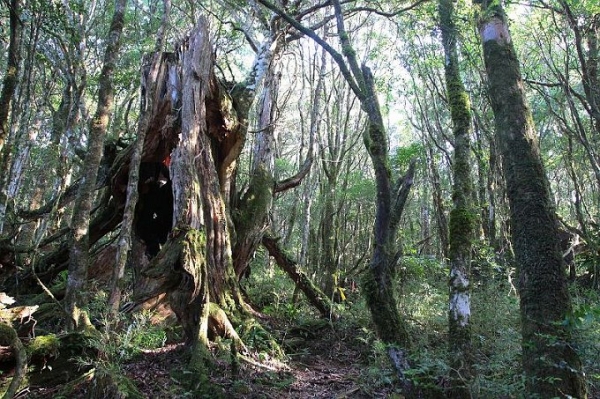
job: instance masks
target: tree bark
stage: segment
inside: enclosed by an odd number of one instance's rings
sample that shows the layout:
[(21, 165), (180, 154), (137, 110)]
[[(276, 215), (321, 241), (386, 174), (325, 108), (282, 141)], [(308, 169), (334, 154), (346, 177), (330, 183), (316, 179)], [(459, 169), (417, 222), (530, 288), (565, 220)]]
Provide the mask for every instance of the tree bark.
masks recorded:
[(82, 182), (75, 202), (74, 211), (71, 222), (71, 243), (67, 289), (65, 296), (65, 305), (72, 319), (68, 322), (70, 329), (77, 328), (86, 320), (80, 308), (85, 301), (85, 288), (89, 259), (89, 232), (90, 214), (94, 198), (95, 184), (103, 149), (104, 141), (113, 104), (113, 93), (112, 76), (119, 53), (120, 39), (124, 24), (124, 19), (126, 0), (116, 0), (114, 13), (108, 35), (108, 42), (105, 52), (104, 62), (100, 77), (97, 110), (91, 122), (88, 149), (84, 165)]
[(269, 224), (269, 214), (272, 208), (275, 183), (274, 175), (275, 149), (274, 125), (276, 105), (281, 75), (277, 70), (284, 37), (277, 30), (278, 23), (271, 27), (267, 37), (261, 45), (257, 54), (254, 68), (257, 72), (253, 86), (260, 89), (258, 98), (256, 102), (256, 123), (255, 128), (257, 132), (252, 154), (252, 162), (249, 187), (241, 200), (234, 219), (237, 237), (233, 251), (234, 266), (238, 280), (243, 275)]
[(519, 272), (519, 284), (523, 345), (523, 366), (526, 378), (527, 395), (538, 397), (587, 397), (580, 359), (572, 346), (570, 333), (563, 323), (572, 310), (567, 285), (565, 267), (559, 248), (558, 224), (548, 182), (542, 163), (531, 113), (525, 99), (519, 64), (511, 39), (505, 15), (498, 2), (483, 1), (483, 17), (479, 27), (489, 85), (489, 93), (495, 117), (497, 137), (503, 159), (503, 166), (507, 185), (512, 233), (512, 240)]
[[(240, 130), (245, 128), (239, 122), (231, 99), (221, 87), (213, 72), (214, 61), (206, 20), (202, 17), (188, 37), (180, 43), (176, 53), (160, 53), (161, 64), (155, 80), (147, 79), (143, 82), (145, 87), (156, 94), (156, 105), (149, 124), (143, 155), (143, 162), (156, 163), (170, 155), (170, 171), (172, 190), (172, 224), (158, 253), (136, 273), (139, 277), (134, 300), (138, 303), (166, 292), (170, 303), (184, 329), (186, 342), (200, 355), (208, 339), (208, 322), (211, 305), (221, 306), (227, 313), (243, 307), (233, 269), (231, 227), (223, 186), (229, 182), (230, 176), (223, 174), (223, 164), (234, 162), (239, 148), (236, 142), (227, 141), (232, 137), (242, 141)], [(123, 165), (113, 184), (113, 190), (118, 191), (126, 179), (127, 165)], [(196, 357), (194, 366), (200, 366)]]
[[(146, 134), (156, 107), (158, 99), (154, 90), (156, 86), (146, 87), (142, 102), (141, 113), (138, 125), (137, 136), (129, 165), (129, 171), (127, 195), (123, 212), (123, 219), (119, 236), (118, 249), (113, 274), (110, 285), (110, 294), (108, 302), (112, 315), (116, 317), (120, 305), (121, 295), (121, 284), (124, 276), (126, 263), (132, 246), (131, 244), (135, 211), (139, 196), (138, 189), (140, 168)], [(162, 62), (162, 54), (165, 31), (170, 12), (170, 0), (163, 0), (163, 18), (157, 35), (156, 52), (146, 60), (149, 65), (143, 64), (142, 69), (142, 75), (149, 66), (148, 81), (156, 82)]]
[(9, 114), (13, 98), (19, 79), (19, 72), (21, 53), (21, 39), (22, 23), (20, 20), (20, 12), (21, 0), (11, 0), (9, 4), (9, 14), (10, 38), (8, 52), (7, 67), (3, 81), (2, 90), (0, 93), (0, 153), (2, 153), (9, 133)]
[(453, 0), (439, 0), (438, 6), (445, 59), (445, 74), (446, 88), (451, 115), (454, 137), (453, 182), (453, 208), (450, 214), (449, 233), (449, 261), (450, 265), (449, 282), (449, 360), (451, 368), (449, 397), (462, 398), (469, 396), (468, 383), (472, 376), (471, 342), (470, 269), (472, 241), (474, 236), (476, 216), (471, 203), (472, 191), (470, 156), (471, 148), (470, 144), (471, 120), (469, 99), (460, 76), (456, 45), (457, 35), (454, 20), (454, 9)]
[(9, 120), (9, 116), (13, 99), (19, 80), (19, 75), (21, 52), (22, 23), (20, 20), (20, 14), (21, 0), (11, 0), (9, 4), (9, 15), (10, 37), (8, 50), (7, 65), (0, 94), (0, 234), (3, 230), (8, 204), (7, 191), (8, 180), (10, 176), (11, 153), (10, 149), (6, 144), (10, 133)]

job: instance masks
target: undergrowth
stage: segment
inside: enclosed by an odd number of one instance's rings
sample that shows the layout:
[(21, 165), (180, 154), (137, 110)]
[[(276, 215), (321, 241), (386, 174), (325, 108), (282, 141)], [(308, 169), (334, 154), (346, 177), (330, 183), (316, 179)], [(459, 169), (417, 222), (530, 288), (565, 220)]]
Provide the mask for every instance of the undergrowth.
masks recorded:
[[(248, 298), (258, 311), (267, 316), (256, 325), (235, 326), (248, 351), (242, 354), (252, 361), (266, 365), (266, 371), (254, 375), (251, 385), (282, 392), (289, 390), (296, 378), (291, 371), (295, 364), (304, 364), (322, 348), (327, 350), (339, 340), (345, 340), (355, 353), (353, 368), (358, 374), (354, 381), (363, 396), (372, 397), (383, 391), (390, 397), (402, 397), (395, 371), (391, 366), (387, 353), (388, 347), (376, 337), (369, 312), (359, 292), (349, 292), (346, 299), (338, 305), (339, 319), (334, 321), (320, 318), (303, 297), (294, 292), (294, 283), (260, 252), (252, 266), (253, 272), (242, 284)], [(518, 298), (504, 277), (491, 272), (473, 284), (471, 300), (471, 318), (474, 378), (468, 382), (471, 398), (524, 398), (524, 379), (521, 373), (521, 342)], [(448, 384), (449, 366), (447, 347), (447, 308), (448, 294), (446, 266), (432, 258), (410, 256), (403, 259), (396, 284), (400, 312), (407, 324), (411, 336), (410, 359), (412, 368), (405, 374), (428, 398), (443, 397)], [(81, 359), (95, 368), (97, 375), (134, 397), (141, 395), (126, 375), (124, 367), (150, 351), (164, 347), (172, 339), (169, 325), (152, 323), (152, 312), (144, 311), (110, 323), (119, 329), (104, 328), (92, 340), (99, 353), (97, 360)], [(572, 330), (577, 350), (580, 354), (590, 387), (590, 397), (597, 397), (600, 390), (600, 297), (596, 291), (572, 288), (573, 313), (565, 322)], [(212, 357), (220, 369), (212, 369), (212, 377), (229, 387), (228, 394), (241, 397), (252, 394), (244, 373), (232, 370), (230, 339), (218, 339), (211, 347)], [(171, 370), (170, 379), (175, 386), (166, 390), (179, 397), (223, 397), (225, 386), (189, 384), (196, 378), (187, 369)], [(272, 339), (287, 351), (282, 359), (272, 352)], [(89, 304), (93, 314), (101, 315), (103, 298), (99, 296), (99, 301)]]

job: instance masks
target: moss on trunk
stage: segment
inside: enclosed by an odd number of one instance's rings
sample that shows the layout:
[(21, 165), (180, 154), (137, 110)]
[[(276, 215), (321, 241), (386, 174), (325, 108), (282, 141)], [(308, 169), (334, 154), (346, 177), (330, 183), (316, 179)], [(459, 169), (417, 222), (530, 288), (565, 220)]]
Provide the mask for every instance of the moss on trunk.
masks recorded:
[(291, 256), (284, 252), (279, 246), (276, 239), (268, 235), (264, 235), (262, 242), (269, 252), (270, 256), (274, 257), (277, 263), (288, 275), (295, 283), (297, 288), (301, 290), (306, 296), (308, 300), (320, 313), (322, 317), (330, 317), (335, 318), (336, 316), (333, 311), (333, 305), (327, 296), (317, 287), (312, 282), (305, 273), (298, 269), (297, 263), (293, 260)]
[(371, 314), (378, 336), (384, 343), (395, 346), (406, 348), (410, 347), (410, 337), (404, 321), (400, 319), (400, 315), (398, 309), (392, 283), (391, 281), (382, 281), (380, 275), (372, 270), (364, 274), (362, 282), (362, 290), (370, 310)]
[(506, 179), (514, 250), (519, 273), (519, 285), (523, 343), (523, 365), (526, 376), (526, 387), (529, 395), (537, 397), (586, 397), (585, 386), (580, 359), (572, 347), (570, 333), (563, 323), (571, 310), (564, 263), (559, 249), (560, 243), (557, 220), (547, 178), (542, 163), (531, 114), (526, 103), (518, 60), (509, 33), (505, 15), (498, 2), (491, 2), (484, 14), (486, 18), (481, 22), (480, 29), (489, 84), (490, 97), (495, 116), (497, 136), (503, 158), (503, 166)]
[(470, 269), (472, 244), (477, 216), (472, 206), (471, 155), (470, 135), (471, 131), (471, 119), (469, 98), (460, 76), (456, 43), (458, 37), (454, 20), (454, 4), (452, 0), (439, 0), (438, 5), (445, 57), (445, 74), (446, 88), (451, 115), (454, 139), (453, 176), (453, 188), (452, 192), (453, 208), (450, 213), (449, 226), (449, 310), (448, 314), (449, 324), (449, 342), (450, 388), (447, 395), (452, 398), (462, 398), (469, 395), (468, 383), (472, 377), (472, 369), (470, 307)]

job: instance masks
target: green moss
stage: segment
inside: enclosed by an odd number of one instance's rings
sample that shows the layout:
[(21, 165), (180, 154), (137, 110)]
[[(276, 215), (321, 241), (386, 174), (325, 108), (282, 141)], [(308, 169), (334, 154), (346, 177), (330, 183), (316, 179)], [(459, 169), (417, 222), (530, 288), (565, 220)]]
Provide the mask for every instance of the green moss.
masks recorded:
[(183, 250), (187, 253), (199, 253), (197, 252), (203, 253), (206, 245), (206, 240), (205, 233), (202, 231), (194, 229), (190, 229), (190, 230), (186, 232), (186, 237), (183, 243)]
[(470, 101), (468, 95), (464, 89), (462, 82), (460, 81), (460, 77), (456, 77), (448, 85), (449, 104), (450, 106), (452, 121), (453, 119), (455, 126), (455, 135), (458, 129), (461, 131), (467, 133), (470, 127), (471, 114), (470, 113)]
[(237, 229), (238, 236), (244, 237), (244, 232), (256, 227), (261, 227), (263, 219), (267, 216), (272, 204), (274, 181), (268, 170), (264, 167), (260, 167), (255, 170), (250, 182), (248, 190), (242, 199), (240, 207), (234, 218)]
[(54, 334), (47, 334), (49, 335), (38, 336), (29, 342), (27, 349), (31, 357), (37, 357), (35, 356), (43, 357), (52, 356), (56, 357), (61, 344), (59, 338)]
[(351, 45), (346, 45), (342, 47), (343, 53), (343, 54), (348, 57), (354, 57), (356, 56), (356, 52), (355, 51)]
[(10, 346), (14, 340), (17, 336), (15, 330), (10, 326), (6, 324), (2, 323), (0, 323), (0, 345), (5, 346)]
[(385, 343), (391, 345), (398, 345), (404, 348), (410, 347), (409, 335), (405, 323), (401, 320), (396, 302), (395, 296), (388, 284), (387, 287), (381, 287), (376, 280), (373, 270), (365, 273), (362, 282), (362, 290), (370, 310), (379, 338)]
[(450, 237), (450, 244), (451, 250), (458, 250), (461, 248), (470, 248), (471, 244), (472, 244), (473, 234), (479, 216), (475, 211), (464, 208), (453, 208), (450, 213), (449, 229)]

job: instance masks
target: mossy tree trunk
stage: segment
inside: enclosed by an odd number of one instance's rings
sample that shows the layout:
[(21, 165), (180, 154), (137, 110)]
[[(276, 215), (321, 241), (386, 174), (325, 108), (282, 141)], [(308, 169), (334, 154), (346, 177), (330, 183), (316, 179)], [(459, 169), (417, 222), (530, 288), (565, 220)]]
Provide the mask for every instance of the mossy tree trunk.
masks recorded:
[(188, 343), (201, 351), (208, 341), (209, 302), (232, 309), (236, 305), (230, 300), (236, 292), (236, 285), (233, 280), (231, 245), (227, 215), (218, 177), (218, 164), (213, 156), (212, 141), (225, 132), (220, 131), (213, 118), (219, 116), (208, 104), (219, 101), (213, 95), (218, 94), (218, 84), (213, 72), (214, 60), (206, 20), (201, 18), (197, 25), (180, 47), (181, 77), (179, 89), (181, 96), (181, 127), (180, 140), (171, 157), (171, 174), (173, 190), (173, 229), (169, 237), (181, 237), (178, 258), (174, 265), (165, 264), (162, 268), (175, 266), (180, 274), (177, 285), (168, 290), (170, 304), (184, 327)]
[(270, 223), (269, 217), (272, 209), (274, 194), (297, 186), (308, 172), (312, 164), (312, 153), (310, 152), (297, 174), (280, 182), (275, 181), (275, 128), (277, 101), (282, 74), (279, 70), (279, 61), (284, 48), (285, 38), (282, 34), (281, 23), (275, 18), (268, 26), (269, 30), (264, 41), (260, 44), (256, 57), (252, 82), (248, 82), (259, 94), (254, 107), (250, 112), (254, 114), (254, 123), (253, 130), (257, 132), (252, 152), (252, 158), (249, 187), (240, 200), (233, 217), (236, 234), (235, 245), (233, 249), (233, 255), (235, 272), (238, 279), (244, 274)]
[(489, 93), (495, 117), (497, 138), (502, 156), (509, 203), (513, 245), (519, 272), (519, 286), (522, 330), (523, 366), (526, 378), (527, 396), (544, 398), (559, 397), (586, 397), (585, 384), (579, 357), (572, 346), (570, 332), (563, 322), (572, 310), (567, 285), (565, 267), (559, 248), (558, 224), (548, 182), (542, 163), (531, 113), (525, 99), (519, 64), (510, 35), (505, 14), (497, 1), (483, 1), (482, 17), (479, 27), (489, 85)]
[(471, 369), (470, 278), (471, 249), (476, 217), (471, 203), (472, 191), (470, 156), (471, 149), (470, 144), (471, 120), (469, 99), (460, 76), (456, 44), (457, 36), (454, 21), (454, 6), (452, 0), (439, 0), (438, 5), (445, 59), (445, 72), (446, 88), (451, 115), (454, 137), (453, 182), (453, 208), (450, 214), (449, 233), (449, 257), (450, 267), (449, 290), (449, 343), (451, 374), (451, 388), (449, 392), (450, 397), (463, 398), (469, 395), (467, 384), (471, 376)]
[(7, 65), (2, 85), (2, 90), (0, 94), (0, 152), (2, 152), (9, 133), (9, 114), (14, 94), (18, 84), (21, 53), (21, 41), (22, 23), (20, 20), (20, 14), (21, 0), (12, 0), (8, 3), (9, 13), (10, 38), (8, 50)]
[[(275, 179), (275, 129), (277, 106), (277, 101), (282, 74), (280, 70), (280, 59), (286, 44), (300, 36), (287, 34), (279, 17), (265, 13), (260, 17), (263, 38), (260, 43), (256, 42), (249, 35), (245, 36), (256, 53), (252, 72), (245, 83), (248, 91), (257, 92), (257, 99), (251, 98), (253, 103), (249, 110), (248, 120), (256, 134), (252, 152), (250, 175), (248, 187), (232, 215), (235, 228), (233, 255), (235, 273), (238, 279), (242, 276), (248, 267), (254, 253), (261, 243), (263, 235), (269, 226), (274, 194), (297, 186), (308, 172), (312, 164), (312, 153), (311, 151), (296, 175), (277, 183)], [(256, 13), (263, 13), (263, 9), (255, 8)]]
[[(156, 163), (167, 158), (172, 189), (172, 224), (157, 253), (138, 269), (134, 301), (138, 303), (166, 292), (170, 303), (184, 329), (186, 341), (193, 349), (193, 367), (202, 367), (208, 336), (209, 319), (216, 313), (210, 309), (217, 307), (223, 310), (219, 315), (239, 316), (245, 309), (235, 274), (232, 255), (234, 227), (231, 221), (228, 197), (232, 188), (236, 162), (245, 138), (249, 95), (238, 86), (230, 90), (223, 87), (214, 74), (214, 58), (206, 20), (202, 17), (188, 37), (181, 42), (174, 53), (162, 53), (155, 81), (147, 74), (142, 86), (155, 93), (157, 98), (144, 146), (143, 163)], [(118, 192), (127, 180), (127, 165), (123, 165), (115, 180), (113, 190)], [(232, 326), (220, 319), (219, 324)], [(228, 331), (232, 337), (236, 332)], [(237, 96), (230, 97), (228, 92)]]
[(103, 65), (99, 80), (98, 104), (96, 112), (90, 124), (89, 142), (83, 169), (83, 175), (75, 203), (71, 224), (71, 246), (70, 250), (68, 282), (65, 297), (65, 306), (72, 319), (68, 323), (71, 328), (77, 328), (86, 323), (85, 313), (80, 310), (85, 303), (86, 284), (89, 259), (89, 235), (90, 215), (94, 199), (96, 180), (100, 164), (109, 118), (112, 111), (114, 91), (112, 81), (113, 73), (119, 53), (121, 34), (123, 30), (126, 0), (116, 0), (114, 12), (108, 36)]
[(27, 352), (16, 332), (12, 326), (3, 321), (0, 325), (0, 345), (5, 346), (10, 346), (14, 354), (16, 360), (15, 369), (11, 381), (4, 394), (2, 399), (11, 399), (14, 397), (21, 386), (27, 372)]
[(333, 305), (328, 296), (315, 286), (305, 273), (299, 270), (297, 262), (293, 260), (291, 256), (281, 249), (278, 241), (269, 234), (263, 235), (262, 243), (276, 262), (282, 269), (294, 282), (297, 288), (303, 292), (308, 300), (320, 313), (322, 317), (336, 318), (336, 316), (333, 312)]

